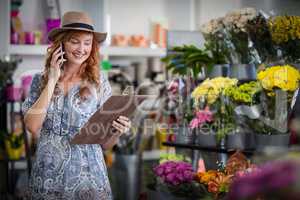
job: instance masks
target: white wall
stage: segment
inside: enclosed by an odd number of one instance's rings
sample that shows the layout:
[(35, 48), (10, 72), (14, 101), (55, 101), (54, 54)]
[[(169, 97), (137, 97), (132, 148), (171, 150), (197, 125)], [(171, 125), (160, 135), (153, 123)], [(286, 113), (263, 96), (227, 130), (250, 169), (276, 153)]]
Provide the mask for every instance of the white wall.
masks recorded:
[(110, 15), (111, 19), (111, 34), (123, 34), (127, 35), (136, 34), (142, 34), (149, 37), (151, 34), (151, 21), (161, 21), (167, 23), (170, 29), (183, 30), (189, 30), (190, 26), (190, 20), (189, 16), (190, 10), (189, 3), (191, 0), (150, 0), (107, 0), (107, 8), (106, 13)]
[(237, 9), (241, 7), (241, 1), (239, 0), (197, 0), (196, 3), (195, 7), (196, 11), (196, 29), (199, 29), (200, 25), (210, 20), (211, 19), (224, 16), (227, 12)]

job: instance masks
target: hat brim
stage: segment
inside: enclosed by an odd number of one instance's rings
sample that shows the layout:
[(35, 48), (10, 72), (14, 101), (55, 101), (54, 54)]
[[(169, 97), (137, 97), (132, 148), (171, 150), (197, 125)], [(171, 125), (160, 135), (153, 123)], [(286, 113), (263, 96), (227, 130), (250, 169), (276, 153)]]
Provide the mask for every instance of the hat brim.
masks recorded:
[(89, 32), (94, 34), (98, 42), (100, 43), (104, 41), (105, 41), (106, 37), (107, 37), (107, 33), (101, 32), (97, 32), (87, 29), (83, 28), (67, 27), (64, 27), (60, 28), (55, 28), (51, 30), (48, 34), (48, 39), (52, 42), (55, 37), (56, 36), (60, 33), (64, 32), (65, 31), (72, 30), (76, 30)]

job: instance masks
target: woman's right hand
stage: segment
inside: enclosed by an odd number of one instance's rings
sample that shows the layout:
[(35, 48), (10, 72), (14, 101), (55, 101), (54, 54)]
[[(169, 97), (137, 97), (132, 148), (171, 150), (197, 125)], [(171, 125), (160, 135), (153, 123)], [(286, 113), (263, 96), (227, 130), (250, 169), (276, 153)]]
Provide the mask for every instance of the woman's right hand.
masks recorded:
[(63, 56), (65, 52), (62, 52), (61, 48), (63, 48), (60, 46), (54, 51), (51, 58), (50, 65), (49, 80), (53, 80), (55, 84), (59, 79), (61, 74), (61, 65), (63, 65), (63, 61), (64, 62), (67, 60), (63, 59)]

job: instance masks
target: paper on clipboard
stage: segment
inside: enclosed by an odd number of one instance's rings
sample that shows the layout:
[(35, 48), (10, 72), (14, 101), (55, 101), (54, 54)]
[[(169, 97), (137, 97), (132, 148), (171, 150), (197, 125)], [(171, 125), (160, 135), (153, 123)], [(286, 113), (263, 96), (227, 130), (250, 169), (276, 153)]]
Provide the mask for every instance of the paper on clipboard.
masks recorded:
[(137, 106), (143, 102), (143, 101), (149, 97), (146, 95), (114, 95), (109, 98), (103, 105), (100, 109), (99, 109), (92, 115), (88, 121), (73, 138), (71, 141), (71, 144), (103, 144), (112, 136), (111, 131), (111, 125), (113, 121), (117, 119), (120, 115), (128, 117), (135, 111)]

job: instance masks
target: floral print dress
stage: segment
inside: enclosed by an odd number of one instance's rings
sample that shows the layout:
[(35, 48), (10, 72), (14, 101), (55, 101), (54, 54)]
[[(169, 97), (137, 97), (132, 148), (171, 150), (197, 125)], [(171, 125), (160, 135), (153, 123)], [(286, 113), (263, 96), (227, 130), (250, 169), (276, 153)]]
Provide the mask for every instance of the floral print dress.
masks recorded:
[[(59, 199), (78, 200), (84, 199), (95, 200), (107, 200), (112, 199), (111, 190), (101, 146), (96, 144), (92, 145), (71, 145), (70, 141), (89, 118), (111, 95), (111, 88), (109, 83), (105, 76), (101, 74), (100, 79), (100, 90), (95, 88), (91, 95), (83, 101), (80, 100), (79, 91), (81, 85), (76, 85), (71, 88), (66, 96), (63, 93), (57, 86), (47, 112), (40, 134), (39, 140), (37, 145), (36, 158), (33, 165), (29, 183), (29, 191), (31, 199), (40, 199), (55, 200)], [(25, 114), (38, 98), (40, 93), (41, 78), (41, 74), (39, 73), (34, 75), (31, 86), (29, 95), (24, 102), (22, 106), (23, 113)]]

